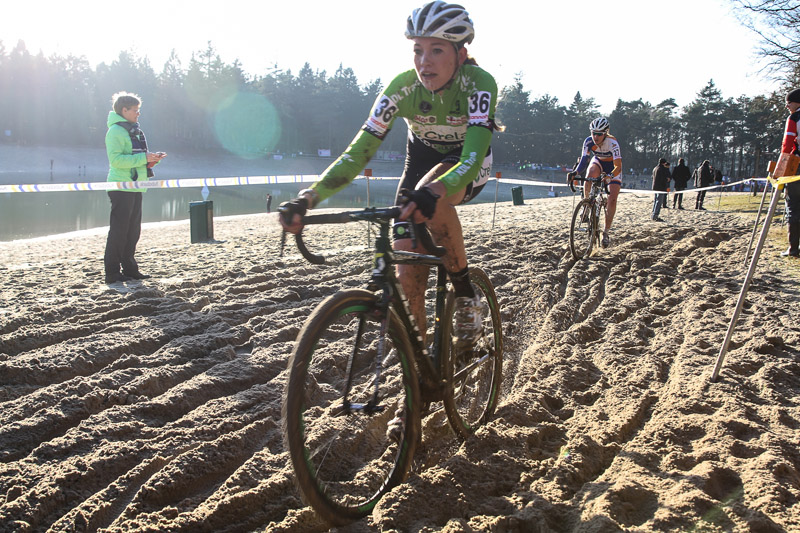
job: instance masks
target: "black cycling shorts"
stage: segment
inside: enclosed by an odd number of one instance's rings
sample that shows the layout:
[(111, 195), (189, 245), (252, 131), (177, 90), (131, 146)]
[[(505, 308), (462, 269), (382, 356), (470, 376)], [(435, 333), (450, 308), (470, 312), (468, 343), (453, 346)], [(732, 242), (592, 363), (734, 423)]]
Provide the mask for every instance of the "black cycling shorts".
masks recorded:
[[(419, 182), (432, 168), (441, 163), (455, 164), (459, 162), (462, 151), (461, 146), (450, 152), (443, 154), (425, 144), (414, 135), (409, 135), (409, 140), (407, 144), (407, 152), (403, 174), (398, 185), (395, 201), (396, 206), (399, 202), (399, 190), (404, 189), (414, 190)], [(393, 240), (410, 238), (408, 221), (395, 221), (393, 225)], [(465, 189), (465, 195), (460, 204), (465, 204), (478, 195), (485, 185), (474, 186), (474, 182), (470, 182)], [(488, 149), (487, 158), (491, 153), (491, 148)]]

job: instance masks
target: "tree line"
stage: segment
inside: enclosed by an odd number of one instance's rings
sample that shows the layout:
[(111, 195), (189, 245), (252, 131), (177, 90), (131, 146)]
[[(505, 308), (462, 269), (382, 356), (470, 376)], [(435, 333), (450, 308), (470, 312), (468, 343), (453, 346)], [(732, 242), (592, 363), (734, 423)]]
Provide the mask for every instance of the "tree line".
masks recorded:
[[(263, 157), (271, 153), (316, 154), (318, 149), (329, 149), (334, 156), (343, 150), (354, 136), (384, 84), (378, 79), (362, 84), (351, 69), (340, 66), (332, 75), (313, 69), (307, 62), (297, 74), (276, 67), (263, 74), (247, 75), (238, 61), (223, 63), (210, 41), (206, 49), (194, 53), (185, 68), (174, 51), (158, 73), (146, 58), (124, 51), (110, 64), (101, 63), (93, 70), (85, 57), (31, 54), (21, 41), (9, 51), (0, 40), (0, 142), (27, 145), (102, 146), (111, 95), (125, 89), (143, 97), (141, 122), (151, 144), (165, 150), (233, 151), (247, 157)], [(661, 156), (673, 161), (682, 156), (694, 167), (706, 158), (726, 174), (735, 177), (763, 174), (764, 163), (779, 148), (785, 116), (781, 94), (726, 99), (710, 79), (692, 102), (681, 109), (672, 98), (654, 105), (644, 100), (619, 101), (608, 117), (622, 148), (625, 170), (652, 168)], [(570, 105), (563, 105), (553, 96), (533, 97), (518, 78), (513, 84), (500, 90), (497, 117), (506, 130), (496, 134), (492, 144), (496, 162), (517, 165), (571, 166), (576, 160), (590, 121), (601, 113), (593, 98), (576, 94)], [(399, 121), (381, 149), (403, 153), (405, 145), (406, 126)]]

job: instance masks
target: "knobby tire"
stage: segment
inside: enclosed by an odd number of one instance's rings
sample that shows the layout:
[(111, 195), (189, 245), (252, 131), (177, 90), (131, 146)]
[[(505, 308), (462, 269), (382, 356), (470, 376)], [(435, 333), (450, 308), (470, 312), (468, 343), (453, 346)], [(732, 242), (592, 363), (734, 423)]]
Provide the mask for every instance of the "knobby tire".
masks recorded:
[(488, 277), (481, 269), (472, 267), (469, 274), (471, 283), (483, 302), (488, 303), (488, 312), (484, 317), (483, 334), (471, 349), (459, 349), (453, 336), (454, 329), (455, 299), (452, 291), (448, 296), (445, 308), (442, 356), (443, 376), (448, 386), (443, 402), (450, 425), (460, 438), (467, 438), (490, 419), (498, 403), (502, 378), (503, 343), (500, 310), (492, 284)]
[[(289, 362), (289, 376), (284, 396), (283, 413), (284, 438), (303, 499), (325, 520), (332, 525), (343, 525), (367, 516), (386, 492), (404, 481), (409, 471), (420, 434), (420, 393), (410, 340), (397, 315), (391, 311), (379, 387), (380, 412), (369, 414), (364, 410), (351, 410), (348, 414), (343, 405), (348, 369), (352, 368), (352, 382), (349, 394), (349, 402), (366, 404), (374, 392), (376, 352), (380, 335), (380, 322), (375, 318), (376, 294), (360, 289), (340, 291), (319, 304), (302, 328)], [(386, 435), (387, 426), (399, 406), (405, 406), (405, 423), (398, 443)], [(356, 342), (360, 322), (362, 331), (358, 347)]]
[[(583, 258), (587, 258), (591, 255), (596, 237), (596, 230), (597, 220), (592, 211), (592, 202), (588, 199), (583, 198), (576, 206), (573, 213), (570, 230), (570, 248), (574, 259), (579, 260)], [(588, 216), (583, 216), (584, 210), (588, 210)]]

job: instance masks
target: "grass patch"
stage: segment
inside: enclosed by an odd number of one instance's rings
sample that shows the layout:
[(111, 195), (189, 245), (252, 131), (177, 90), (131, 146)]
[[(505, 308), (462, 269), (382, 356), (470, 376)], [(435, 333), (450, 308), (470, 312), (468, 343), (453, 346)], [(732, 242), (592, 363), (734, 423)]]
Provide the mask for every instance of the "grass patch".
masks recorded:
[[(780, 257), (780, 253), (788, 248), (787, 228), (783, 225), (784, 201), (781, 197), (770, 227), (767, 238), (759, 258), (759, 264), (766, 264), (775, 269), (783, 271), (791, 278), (800, 279), (800, 259)], [(711, 208), (717, 208), (722, 211), (739, 213), (754, 224), (757, 217), (763, 193), (759, 193), (755, 196), (750, 193), (726, 193), (721, 195), (717, 194), (713, 195), (709, 194), (706, 198), (706, 205)], [(764, 202), (759, 222), (758, 230), (753, 241), (753, 249), (759, 237), (773, 194), (769, 193)]]

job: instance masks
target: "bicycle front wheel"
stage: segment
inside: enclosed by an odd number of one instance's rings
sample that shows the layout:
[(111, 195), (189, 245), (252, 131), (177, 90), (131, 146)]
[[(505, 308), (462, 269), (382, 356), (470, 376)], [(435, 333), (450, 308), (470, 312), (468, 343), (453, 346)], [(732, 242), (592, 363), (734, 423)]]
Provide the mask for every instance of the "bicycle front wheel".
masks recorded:
[(572, 218), (570, 232), (570, 249), (575, 260), (590, 257), (595, 239), (596, 223), (596, 219), (593, 214), (592, 203), (589, 199), (582, 199), (576, 206)]
[(467, 438), (492, 417), (499, 398), (502, 375), (503, 343), (500, 311), (492, 283), (481, 269), (473, 267), (469, 272), (470, 280), (480, 300), (485, 304), (483, 320), (483, 332), (475, 344), (468, 348), (458, 347), (453, 336), (454, 329), (455, 299), (452, 291), (448, 296), (445, 307), (445, 313), (443, 341), (443, 374), (448, 388), (444, 398), (444, 404), (449, 422), (459, 437)]
[[(284, 437), (303, 498), (324, 519), (333, 525), (342, 525), (361, 518), (370, 513), (383, 494), (404, 480), (410, 468), (420, 432), (420, 392), (409, 339), (397, 315), (390, 311), (382, 358), (378, 354), (381, 337), (381, 322), (376, 317), (377, 296), (371, 292), (355, 289), (340, 292), (324, 300), (311, 315), (300, 332), (289, 362), (289, 376), (284, 397), (283, 412)], [(386, 428), (398, 408), (405, 408), (405, 422), (390, 437)], [(377, 404), (373, 401), (377, 384)], [(375, 369), (380, 362), (380, 373)]]

